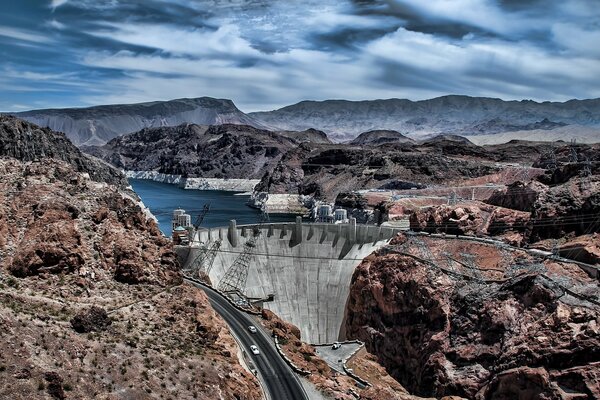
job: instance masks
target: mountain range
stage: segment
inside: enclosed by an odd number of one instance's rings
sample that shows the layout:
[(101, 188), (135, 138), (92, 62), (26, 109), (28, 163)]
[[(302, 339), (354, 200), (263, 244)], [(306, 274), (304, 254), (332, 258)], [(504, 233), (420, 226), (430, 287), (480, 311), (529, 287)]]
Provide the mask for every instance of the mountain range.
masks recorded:
[(600, 99), (582, 100), (572, 100), (565, 102), (547, 102), (539, 103), (531, 100), (515, 101), (504, 101), (500, 99), (450, 95), (422, 101), (414, 101), (402, 99), (363, 101), (330, 100), (324, 101), (305, 101), (273, 111), (249, 113), (249, 115), (267, 125), (290, 130), (301, 130), (311, 127), (325, 131), (333, 140), (340, 141), (353, 139), (362, 132), (373, 130), (394, 130), (413, 138), (423, 137), (449, 133), (467, 136), (529, 130), (549, 130), (567, 125), (583, 126), (597, 128), (600, 141)]
[[(397, 99), (362, 101), (330, 100), (324, 101), (305, 101), (273, 111), (244, 113), (230, 100), (205, 97), (192, 99), (182, 99), (125, 105), (109, 105), (84, 108), (36, 110), (14, 114), (19, 117), (41, 126), (64, 132), (77, 146), (88, 145), (103, 145), (115, 137), (147, 128), (173, 126), (188, 123), (203, 125), (236, 124), (252, 126), (256, 128), (282, 132), (305, 132), (304, 139), (325, 142), (332, 140), (338, 142), (354, 140), (362, 132), (392, 130), (413, 139), (422, 139), (441, 134), (451, 134), (465, 136), (494, 135), (502, 133), (508, 140), (521, 137), (524, 131), (536, 132), (535, 140), (544, 140), (544, 132), (563, 131), (568, 137), (580, 137), (587, 141), (600, 141), (600, 99), (572, 100), (566, 102), (504, 101), (500, 99), (451, 95), (420, 101)], [(554, 141), (557, 135), (550, 135)]]
[(137, 132), (145, 128), (156, 127), (176, 126), (185, 123), (191, 123), (204, 125), (227, 124), (240, 124), (263, 127), (262, 123), (240, 111), (231, 100), (202, 97), (191, 99), (179, 99), (168, 101), (159, 101), (135, 104), (117, 105), (104, 105), (86, 108), (54, 109), (36, 110), (13, 114), (18, 117), (41, 126), (65, 133), (70, 140), (77, 146), (88, 145), (102, 145), (114, 138), (127, 133)]

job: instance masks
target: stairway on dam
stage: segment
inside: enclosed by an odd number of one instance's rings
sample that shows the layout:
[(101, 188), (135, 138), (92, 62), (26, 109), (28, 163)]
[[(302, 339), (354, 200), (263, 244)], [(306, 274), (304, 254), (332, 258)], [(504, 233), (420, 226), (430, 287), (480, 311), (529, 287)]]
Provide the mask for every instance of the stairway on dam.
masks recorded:
[[(349, 224), (306, 224), (299, 219), (294, 223), (261, 224), (261, 234), (257, 240), (251, 260), (245, 294), (248, 298), (263, 298), (274, 293), (274, 301), (264, 303), (264, 307), (274, 312), (283, 319), (297, 326), (301, 331), (303, 340), (312, 343), (331, 343), (345, 337), (341, 330), (352, 276), (356, 267), (365, 257), (386, 244), (400, 230), (386, 227), (356, 225), (354, 221)], [(243, 250), (244, 244), (252, 235), (253, 226), (237, 226), (232, 220), (229, 227), (200, 230), (187, 256), (188, 263), (198, 255), (200, 242), (208, 245), (221, 238), (222, 244), (209, 275), (215, 287)]]

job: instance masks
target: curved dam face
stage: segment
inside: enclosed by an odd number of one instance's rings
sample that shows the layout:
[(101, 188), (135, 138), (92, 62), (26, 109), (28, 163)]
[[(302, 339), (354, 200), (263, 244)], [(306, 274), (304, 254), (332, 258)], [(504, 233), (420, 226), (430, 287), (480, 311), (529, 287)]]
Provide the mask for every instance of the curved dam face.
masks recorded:
[[(368, 255), (388, 242), (399, 230), (374, 226), (357, 226), (353, 223), (337, 225), (331, 224), (305, 224), (299, 221), (289, 224), (269, 224), (263, 225), (251, 258), (246, 287), (244, 294), (250, 298), (265, 298), (273, 293), (274, 301), (264, 302), (263, 307), (273, 311), (283, 319), (297, 326), (301, 331), (303, 340), (312, 343), (330, 343), (344, 337), (341, 329), (352, 275), (357, 265)], [(222, 244), (209, 275), (215, 288), (239, 255), (243, 252), (244, 244), (252, 235), (252, 226), (236, 226), (233, 220), (229, 227), (200, 231), (196, 239), (210, 246), (216, 239), (222, 239)], [(199, 253), (198, 247), (192, 246), (188, 256), (188, 263)]]

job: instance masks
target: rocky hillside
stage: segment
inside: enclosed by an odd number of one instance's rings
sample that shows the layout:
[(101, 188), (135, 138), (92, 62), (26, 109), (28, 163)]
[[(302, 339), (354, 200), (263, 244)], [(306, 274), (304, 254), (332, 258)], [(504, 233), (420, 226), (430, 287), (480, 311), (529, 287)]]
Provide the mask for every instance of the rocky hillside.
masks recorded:
[(55, 132), (47, 128), (41, 128), (28, 122), (9, 116), (0, 116), (0, 157), (11, 157), (25, 162), (32, 161), (37, 161), (47, 158), (62, 160), (70, 164), (79, 172), (86, 173), (94, 180), (98, 182), (105, 182), (122, 187), (127, 186), (127, 182), (121, 173), (100, 160), (83, 153), (68, 140), (63, 133)]
[[(589, 161), (583, 162), (568, 162), (569, 147), (559, 148), (556, 152), (552, 167), (547, 169), (545, 174), (538, 175), (535, 179), (524, 182), (518, 180), (502, 189), (494, 190), (484, 203), (464, 200), (455, 205), (433, 205), (415, 210), (410, 216), (412, 229), (434, 233), (443, 233), (469, 235), (487, 235), (498, 236), (516, 245), (532, 244), (550, 239), (561, 248), (574, 238), (600, 231), (600, 224), (598, 218), (600, 214), (600, 152), (598, 147), (579, 146), (578, 157), (584, 157)], [(572, 256), (586, 263), (591, 257), (584, 252), (576, 252)], [(547, 156), (543, 154), (534, 165), (545, 166)], [(541, 246), (551, 249), (555, 244), (547, 243)]]
[[(409, 211), (411, 228), (417, 231), (450, 234), (437, 237), (408, 235), (397, 238), (391, 246), (367, 258), (355, 271), (347, 305), (346, 326), (348, 337), (363, 340), (389, 372), (413, 394), (432, 396), (456, 395), (479, 399), (594, 399), (600, 397), (600, 353), (597, 349), (600, 339), (600, 290), (596, 267), (582, 267), (553, 257), (543, 258), (522, 248), (531, 247), (589, 264), (600, 264), (599, 215), (600, 170), (598, 146), (557, 146), (551, 154), (541, 149), (533, 165), (546, 168), (546, 173), (532, 175), (530, 181), (515, 182), (493, 192), (486, 202), (462, 199), (457, 204), (417, 205)], [(501, 156), (518, 151), (532, 160), (532, 146), (517, 142), (511, 152), (509, 146), (487, 147), (489, 151)], [(518, 248), (455, 238), (455, 234), (477, 237), (493, 237)]]
[[(490, 161), (485, 150), (474, 145), (451, 141), (437, 143), (446, 150), (446, 154), (434, 146), (416, 144), (411, 142), (381, 145), (375, 148), (346, 145), (317, 146), (305, 144), (287, 153), (277, 164), (274, 169), (265, 173), (255, 192), (286, 193), (309, 195), (321, 200), (333, 201), (340, 192), (348, 192), (370, 188), (377, 189), (407, 189), (435, 184), (440, 184), (453, 179), (457, 180), (489, 174), (499, 170)], [(479, 149), (481, 159), (465, 157), (474, 153), (473, 147)]]
[(15, 114), (19, 117), (41, 126), (48, 127), (56, 131), (65, 132), (68, 138), (77, 146), (86, 145), (101, 145), (122, 134), (139, 131), (144, 128), (155, 127), (175, 126), (185, 123), (191, 123), (207, 125), (214, 124), (244, 124), (259, 127), (264, 125), (240, 111), (231, 100), (202, 97), (191, 99), (180, 99), (168, 101), (160, 101), (136, 104), (107, 105), (84, 108), (35, 110)]
[(9, 399), (146, 398), (261, 399), (261, 392), (256, 379), (239, 365), (236, 344), (223, 321), (215, 314), (204, 294), (191, 286), (182, 285), (177, 259), (168, 241), (163, 238), (153, 220), (147, 219), (135, 200), (122, 193), (115, 186), (94, 181), (65, 162), (52, 159), (24, 163), (15, 159), (0, 159), (0, 347), (0, 397)]
[(386, 143), (409, 143), (414, 142), (413, 140), (400, 133), (396, 131), (390, 130), (374, 130), (372, 131), (364, 132), (358, 135), (354, 140), (350, 141), (350, 144), (355, 145), (378, 145)]
[(248, 114), (267, 125), (290, 130), (303, 130), (311, 127), (322, 130), (332, 138), (339, 141), (354, 139), (361, 132), (384, 129), (397, 131), (415, 138), (430, 135), (445, 133), (468, 135), (493, 134), (506, 132), (560, 128), (566, 125), (576, 125), (600, 128), (600, 99), (584, 100), (573, 100), (562, 103), (525, 101), (505, 101), (498, 99), (461, 96), (445, 96), (423, 101), (413, 101), (402, 99), (359, 101), (329, 100), (320, 102), (314, 101), (305, 101), (273, 111)]
[(304, 131), (282, 131), (276, 132), (280, 135), (292, 139), (297, 142), (302, 143), (306, 142), (320, 144), (330, 144), (332, 143), (324, 132), (311, 128)]
[(287, 150), (298, 145), (296, 141), (272, 132), (242, 125), (228, 125), (202, 126), (191, 124), (185, 124), (175, 127), (147, 128), (133, 134), (113, 139), (103, 147), (84, 148), (89, 152), (109, 162), (119, 168), (135, 171), (156, 171), (166, 174), (183, 175), (187, 177), (222, 178), (233, 178), (248, 179), (259, 178), (276, 163)]
[[(391, 374), (413, 394), (440, 397), (448, 394), (479, 399), (595, 399), (600, 395), (600, 328), (600, 288), (598, 281), (573, 264), (537, 260), (524, 251), (508, 251), (493, 246), (459, 241), (400, 237), (388, 249), (366, 258), (354, 273), (347, 307), (346, 328), (348, 336), (365, 341), (369, 350), (375, 354)], [(420, 249), (424, 246), (429, 249), (426, 253)]]
[(545, 141), (547, 142), (552, 141), (566, 140), (567, 141), (574, 140), (578, 143), (600, 143), (600, 127), (595, 126), (567, 125), (568, 126), (554, 128), (550, 130), (545, 129), (522, 130), (505, 132), (501, 133), (472, 136), (467, 136), (470, 140), (479, 145), (486, 145), (507, 143), (512, 140)]

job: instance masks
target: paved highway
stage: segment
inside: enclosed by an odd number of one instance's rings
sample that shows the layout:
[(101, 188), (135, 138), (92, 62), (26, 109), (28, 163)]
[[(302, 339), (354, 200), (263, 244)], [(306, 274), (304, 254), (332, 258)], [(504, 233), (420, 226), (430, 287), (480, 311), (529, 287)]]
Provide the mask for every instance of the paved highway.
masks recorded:
[[(238, 339), (246, 353), (251, 357), (254, 364), (271, 400), (309, 400), (303, 388), (296, 375), (280, 356), (275, 348), (271, 338), (259, 327), (257, 333), (253, 334), (248, 331), (248, 326), (257, 324), (249, 316), (237, 309), (223, 297), (214, 291), (192, 281), (186, 279), (187, 282), (205, 291), (215, 311), (220, 314)], [(259, 348), (260, 354), (255, 356), (249, 348), (254, 344)]]

